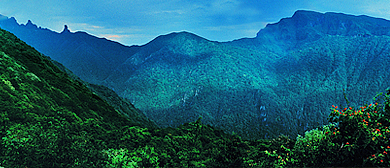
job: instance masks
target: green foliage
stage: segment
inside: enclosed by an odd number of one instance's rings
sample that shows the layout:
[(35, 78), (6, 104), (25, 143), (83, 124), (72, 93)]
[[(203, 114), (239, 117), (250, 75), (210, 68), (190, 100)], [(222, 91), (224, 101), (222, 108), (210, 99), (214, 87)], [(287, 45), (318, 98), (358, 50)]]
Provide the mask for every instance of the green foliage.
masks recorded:
[(170, 128), (158, 130), (154, 132), (155, 137), (151, 143), (156, 145), (156, 151), (161, 154), (160, 158), (160, 163), (166, 167), (226, 167), (224, 166), (232, 167), (236, 167), (242, 164), (244, 154), (244, 150), (250, 148), (241, 139), (241, 138), (235, 135), (230, 135), (226, 134), (222, 131), (206, 125), (201, 124), (200, 120), (182, 125), (175, 129), (170, 129)]
[(331, 137), (332, 142), (336, 143), (339, 147), (339, 152), (334, 153), (336, 159), (332, 164), (342, 166), (346, 165), (367, 166), (373, 166), (377, 165), (382, 166), (388, 165), (389, 161), (389, 157), (387, 153), (390, 147), (388, 146), (389, 142), (388, 138), (390, 130), (389, 131), (390, 124), (388, 115), (389, 113), (388, 105), (390, 101), (390, 95), (388, 94), (378, 94), (374, 100), (375, 103), (371, 104), (367, 104), (359, 108), (355, 108), (349, 107), (339, 110), (335, 106), (330, 116), (330, 122), (334, 122), (338, 123), (338, 127), (334, 127), (333, 134)]
[(334, 145), (329, 139), (331, 139), (327, 135), (332, 127), (333, 129), (335, 125), (331, 124), (330, 125), (326, 125), (320, 128), (318, 128), (305, 132), (304, 137), (298, 135), (294, 148), (291, 154), (292, 154), (296, 162), (291, 162), (292, 165), (301, 167), (322, 166), (330, 165), (332, 163), (328, 159), (331, 152), (329, 152)]
[[(298, 135), (297, 139), (293, 144), (293, 148), (284, 148), (286, 145), (279, 143), (281, 139), (276, 140), (272, 145), (267, 144), (272, 141), (260, 141), (257, 151), (245, 159), (244, 163), (252, 167), (326, 167), (335, 166), (340, 167), (351, 166), (355, 167), (390, 166), (388, 153), (390, 149), (388, 136), (390, 132), (389, 128), (390, 94), (386, 94), (378, 94), (374, 100), (375, 103), (365, 105), (359, 108), (349, 107), (339, 109), (339, 106), (332, 106), (329, 118), (331, 124), (320, 127), (306, 132), (304, 136)], [(286, 153), (280, 152), (285, 150)], [(264, 150), (265, 146), (268, 150)]]
[(292, 158), (291, 151), (294, 145), (294, 141), (288, 138), (287, 136), (282, 135), (272, 140), (260, 140), (249, 142), (245, 142), (249, 144), (250, 150), (246, 150), (247, 154), (244, 158), (244, 166), (253, 167), (284, 167), (291, 162), (295, 162), (294, 158)]
[[(327, 107), (334, 103), (344, 103), (341, 90), (345, 89), (353, 106), (368, 101), (378, 91), (389, 86), (389, 56), (388, 45), (390, 41), (386, 29), (380, 27), (387, 21), (363, 17), (355, 17), (339, 14), (314, 14), (310, 12), (298, 12), (292, 19), (283, 19), (280, 23), (267, 26), (265, 30), (260, 32), (256, 38), (242, 39), (224, 43), (212, 42), (192, 34), (184, 32), (161, 36), (143, 46), (128, 47), (83, 33), (64, 33), (60, 34), (39, 28), (32, 29), (19, 26), (13, 21), (3, 21), (2, 27), (6, 27), (18, 34), (18, 36), (55, 59), (63, 63), (80, 77), (94, 83), (111, 85), (121, 95), (127, 98), (140, 108), (161, 126), (170, 126), (175, 127), (185, 122), (190, 122), (200, 115), (204, 117), (203, 121), (231, 133), (235, 132), (245, 139), (274, 138), (282, 133), (294, 138), (308, 130), (327, 123)], [(350, 21), (350, 25), (341, 30), (338, 26), (330, 26), (346, 21)], [(15, 80), (7, 80), (8, 89), (16, 89)], [(296, 27), (296, 20), (306, 20), (300, 26)], [(320, 22), (316, 19), (324, 17), (332, 18)], [(66, 100), (64, 104), (71, 106), (73, 102)], [(334, 20), (337, 16), (341, 20)], [(11, 37), (8, 41), (15, 41)], [(306, 23), (319, 23), (314, 25)]]
[(35, 50), (6, 31), (0, 30), (0, 121), (0, 155), (1, 165), (7, 167), (23, 167), (27, 166), (42, 167), (70, 167), (74, 165), (81, 167), (95, 167), (103, 163), (101, 155), (98, 151), (108, 147), (112, 136), (107, 130), (119, 130), (120, 127), (136, 125), (121, 115), (104, 101), (96, 96), (83, 85), (71, 79), (48, 60)]
[(390, 160), (388, 153), (390, 149), (389, 143), (390, 123), (390, 93), (378, 94), (373, 103), (358, 108), (350, 106), (343, 108), (334, 105), (328, 118), (331, 124), (311, 130), (293, 140), (286, 136), (280, 136), (274, 139), (246, 140), (235, 134), (226, 134), (221, 130), (209, 125), (202, 124), (201, 119), (172, 128), (151, 129), (143, 127), (129, 121), (104, 101), (95, 95), (82, 84), (71, 79), (37, 52), (7, 32), (0, 31), (0, 41), (1, 45), (0, 58), (0, 137), (0, 165), (6, 167), (305, 167), (328, 166), (390, 166)]
[(135, 151), (130, 153), (127, 149), (113, 149), (103, 150), (102, 152), (104, 156), (109, 160), (105, 162), (107, 167), (116, 167), (114, 168), (120, 167), (125, 168), (146, 167), (153, 167), (157, 168), (159, 167), (158, 156), (157, 152), (156, 154), (153, 147), (150, 147), (147, 146), (139, 148)]
[(374, 104), (367, 104), (359, 108), (349, 107), (339, 109), (339, 106), (332, 106), (332, 111), (329, 117), (329, 121), (334, 124), (327, 125), (320, 129), (316, 129), (306, 133), (304, 138), (299, 136), (296, 143), (292, 155), (299, 162), (291, 163), (292, 166), (303, 166), (307, 167), (320, 166), (320, 167), (327, 166), (387, 166), (389, 165), (389, 157), (387, 154), (390, 150), (389, 141), (388, 137), (390, 132), (389, 128), (390, 124), (388, 115), (389, 113), (388, 107), (390, 100), (390, 94), (378, 94), (374, 100)]
[(132, 168), (137, 167), (137, 160), (132, 160), (136, 158), (128, 158), (130, 157), (125, 155), (129, 152), (128, 151), (127, 149), (121, 149), (117, 150), (111, 149), (106, 150), (102, 151), (104, 155), (105, 155), (108, 157), (108, 161), (106, 161), (107, 165), (107, 167), (119, 167)]
[(280, 134), (284, 134), (294, 138), (308, 130), (327, 124), (327, 107), (333, 103), (344, 104), (342, 88), (346, 90), (345, 94), (349, 95), (351, 105), (358, 105), (371, 99), (378, 90), (382, 90), (389, 85), (388, 81), (389, 75), (388, 71), (389, 61), (387, 45), (390, 41), (388, 36), (374, 36), (369, 38), (344, 36), (321, 36), (314, 41), (309, 41), (286, 47), (287, 51), (278, 46), (278, 52), (270, 52), (259, 46), (252, 48), (248, 45), (238, 46), (212, 42), (183, 33), (169, 34), (162, 40), (156, 40), (145, 46), (147, 53), (139, 52), (130, 58), (135, 63), (143, 62), (140, 67), (128, 63), (124, 69), (132, 69), (131, 73), (113, 74), (110, 79), (116, 79), (112, 86), (118, 89), (120, 94), (130, 100), (159, 125), (163, 127), (176, 127), (184, 122), (190, 122), (200, 115), (204, 117), (203, 122), (218, 127), (230, 133), (235, 132), (245, 139), (274, 138)]

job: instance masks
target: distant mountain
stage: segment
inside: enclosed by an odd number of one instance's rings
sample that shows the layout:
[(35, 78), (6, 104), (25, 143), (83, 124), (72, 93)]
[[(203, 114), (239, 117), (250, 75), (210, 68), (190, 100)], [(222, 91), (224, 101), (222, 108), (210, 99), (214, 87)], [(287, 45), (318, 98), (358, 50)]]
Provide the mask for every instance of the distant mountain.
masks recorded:
[(234, 43), (246, 47), (254, 45), (257, 49), (266, 46), (264, 49), (278, 49), (287, 49), (295, 48), (296, 46), (306, 42), (311, 42), (317, 40), (326, 35), (337, 36), (347, 36), (351, 37), (356, 36), (362, 36), (366, 37), (374, 35), (377, 36), (390, 35), (390, 22), (387, 20), (379, 18), (375, 18), (363, 15), (359, 16), (349, 15), (341, 13), (337, 13), (329, 12), (324, 14), (312, 11), (299, 10), (290, 18), (283, 18), (278, 23), (268, 24), (265, 29), (258, 32), (256, 37), (251, 39), (240, 39), (233, 42)]
[[(356, 105), (370, 100), (376, 93), (384, 90), (390, 85), (388, 67), (390, 66), (389, 47), (390, 21), (364, 16), (355, 16), (337, 13), (320, 13), (309, 11), (298, 11), (290, 18), (281, 19), (278, 23), (270, 24), (260, 31), (255, 38), (247, 38), (224, 43), (213, 42), (188, 32), (181, 32), (160, 36), (145, 45), (128, 47), (105, 39), (97, 38), (82, 32), (70, 33), (65, 25), (63, 33), (57, 33), (35, 26), (30, 22), (25, 25), (18, 25), (12, 18), (2, 19), (0, 26), (12, 32), (45, 54), (62, 63), (82, 79), (93, 83), (107, 86), (132, 103), (160, 126), (176, 126), (182, 123), (195, 120), (198, 116), (202, 116), (205, 123), (222, 128), (227, 131), (237, 133), (245, 138), (274, 137), (280, 134), (285, 134), (293, 136), (327, 122), (331, 104), (346, 106), (343, 94), (343, 90), (351, 103)], [(37, 40), (46, 36), (46, 40)]]
[(27, 24), (23, 25), (19, 25), (13, 17), (9, 18), (0, 15), (0, 27), (13, 33), (28, 44), (31, 45), (39, 51), (59, 62), (72, 71), (84, 81), (92, 83), (98, 83), (103, 80), (119, 65), (130, 55), (134, 54), (138, 48), (137, 46), (129, 47), (120, 44), (106, 39), (96, 37), (83, 32), (71, 33), (65, 24), (64, 29), (61, 33), (58, 33), (44, 28), (38, 27), (29, 20)]

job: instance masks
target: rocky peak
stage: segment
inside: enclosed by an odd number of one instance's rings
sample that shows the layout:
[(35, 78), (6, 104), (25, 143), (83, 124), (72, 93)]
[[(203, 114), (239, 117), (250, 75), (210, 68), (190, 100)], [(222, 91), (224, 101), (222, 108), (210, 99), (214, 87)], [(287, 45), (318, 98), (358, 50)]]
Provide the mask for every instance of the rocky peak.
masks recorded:
[(67, 25), (64, 25), (64, 28), (62, 32), (61, 33), (61, 34), (70, 33), (71, 33), (70, 30), (69, 30)]
[(28, 20), (27, 24), (25, 26), (26, 28), (33, 29), (37, 29), (38, 28), (37, 25), (33, 24), (31, 20)]
[(14, 17), (10, 17), (9, 21), (15, 24), (17, 24), (17, 22), (15, 18)]
[(314, 40), (323, 35), (359, 36), (384, 35), (390, 35), (390, 21), (382, 19), (366, 16), (357, 16), (339, 13), (330, 12), (326, 13), (320, 13), (312, 11), (297, 10), (292, 17), (282, 19), (277, 23), (269, 24), (256, 35), (259, 38), (267, 36), (272, 36), (278, 40), (291, 40), (295, 41), (310, 40)]

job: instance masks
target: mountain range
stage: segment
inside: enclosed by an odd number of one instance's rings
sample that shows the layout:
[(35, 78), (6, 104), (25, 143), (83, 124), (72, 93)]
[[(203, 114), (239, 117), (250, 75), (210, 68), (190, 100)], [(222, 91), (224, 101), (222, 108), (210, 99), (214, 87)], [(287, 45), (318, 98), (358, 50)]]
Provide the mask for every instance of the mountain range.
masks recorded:
[(359, 105), (370, 100), (378, 92), (385, 90), (389, 85), (389, 71), (390, 61), (388, 45), (390, 41), (390, 21), (366, 16), (356, 16), (337, 13), (321, 13), (310, 11), (296, 11), (292, 17), (281, 19), (278, 23), (269, 24), (257, 33), (256, 38), (245, 38), (223, 43), (208, 40), (188, 32), (178, 32), (160, 36), (143, 46), (127, 46), (102, 38), (98, 38), (83, 32), (70, 32), (67, 26), (59, 33), (35, 25), (30, 21), (24, 25), (18, 24), (14, 18), (0, 17), (0, 27), (11, 32), (24, 41), (52, 59), (59, 62), (83, 80), (92, 84), (103, 85), (114, 90), (117, 94), (133, 104), (161, 127), (175, 126), (192, 121), (202, 115), (204, 123), (218, 127), (229, 132), (234, 132), (245, 138), (252, 139), (275, 137), (281, 134), (295, 136), (308, 130), (327, 123), (327, 118), (330, 112), (329, 107), (333, 104), (345, 107), (348, 103), (352, 105)]
[[(0, 28), (0, 124), (0, 167), (119, 167), (243, 167), (245, 158), (256, 158), (245, 151), (252, 149), (253, 153), (258, 153), (265, 148), (254, 147), (267, 145), (269, 151), (274, 148), (278, 149), (280, 145), (271, 145), (273, 141), (259, 140), (258, 142), (243, 140), (237, 135), (226, 134), (221, 130), (201, 123), (201, 117), (194, 122), (182, 124), (177, 128), (159, 128), (130, 104), (120, 98), (111, 90), (103, 86), (90, 84), (81, 80), (58, 62), (51, 60), (9, 32)], [(263, 164), (273, 165), (275, 159), (262, 160)], [(292, 147), (292, 140), (287, 143), (281, 142)]]

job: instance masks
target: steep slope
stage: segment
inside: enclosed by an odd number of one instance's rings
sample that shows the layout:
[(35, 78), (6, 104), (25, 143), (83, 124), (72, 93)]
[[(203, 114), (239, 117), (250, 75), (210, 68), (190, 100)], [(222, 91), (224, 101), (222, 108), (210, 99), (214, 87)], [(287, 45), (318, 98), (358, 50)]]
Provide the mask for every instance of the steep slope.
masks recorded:
[[(72, 79), (41, 54), (8, 32), (0, 29), (0, 75), (0, 120), (1, 124), (0, 128), (1, 140), (0, 155), (3, 165), (28, 165), (56, 167), (68, 167), (71, 162), (74, 166), (79, 161), (92, 157), (99, 158), (99, 153), (93, 153), (99, 150), (106, 149), (116, 144), (109, 144), (119, 138), (114, 135), (122, 128), (144, 124), (139, 122), (133, 122), (121, 114), (81, 83)], [(83, 165), (95, 166), (89, 162)], [(68, 155), (72, 152), (76, 155)]]
[(118, 111), (125, 116), (131, 121), (136, 123), (140, 123), (143, 127), (152, 128), (157, 128), (158, 126), (152, 121), (145, 116), (143, 112), (136, 108), (128, 100), (121, 97), (111, 89), (105, 86), (101, 85), (97, 85), (93, 84), (83, 81), (78, 77), (71, 71), (58, 62), (53, 60), (49, 57), (46, 58), (53, 62), (53, 63), (64, 72), (66, 72), (72, 79), (82, 83), (95, 94), (102, 98), (104, 100), (110, 105), (112, 106)]

